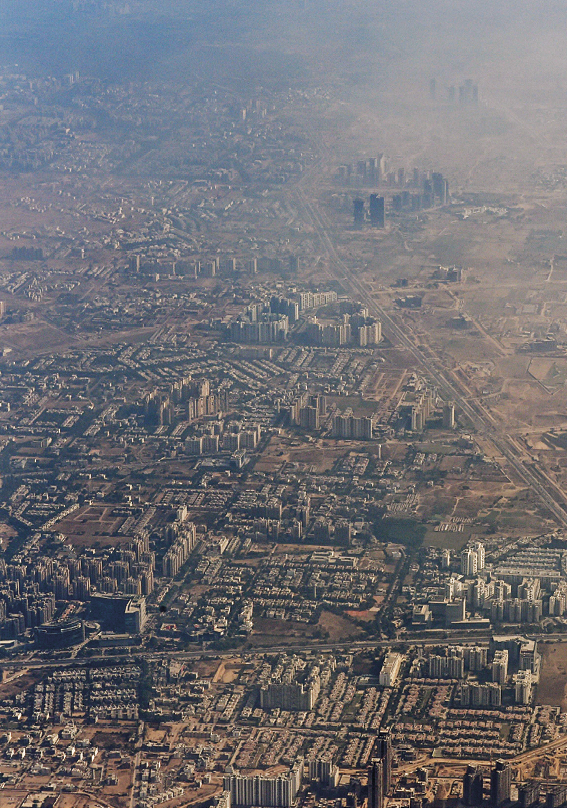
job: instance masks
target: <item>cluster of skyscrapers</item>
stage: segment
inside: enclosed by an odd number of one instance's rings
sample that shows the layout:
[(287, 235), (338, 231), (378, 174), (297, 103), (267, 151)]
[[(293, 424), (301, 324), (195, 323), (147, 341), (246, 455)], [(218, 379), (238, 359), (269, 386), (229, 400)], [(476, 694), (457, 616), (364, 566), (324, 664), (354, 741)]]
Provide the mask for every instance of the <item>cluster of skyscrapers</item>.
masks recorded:
[[(497, 808), (510, 801), (512, 780), (512, 769), (509, 763), (503, 760), (496, 760), (490, 775), (490, 803), (493, 807)], [(479, 806), (483, 803), (484, 793), (484, 783), (483, 770), (477, 766), (469, 765), (463, 779), (463, 803), (467, 806)], [(525, 808), (533, 804), (534, 800), (525, 804)]]
[(175, 417), (175, 406), (182, 405), (186, 407), (186, 420), (191, 422), (205, 416), (216, 415), (220, 412), (226, 412), (229, 405), (228, 390), (211, 391), (209, 381), (205, 379), (195, 380), (190, 377), (186, 377), (165, 390), (154, 390), (146, 396), (144, 402), (146, 426), (151, 428), (172, 424)]
[(353, 201), (353, 208), (354, 224), (355, 228), (362, 228), (366, 221), (368, 220), (372, 227), (381, 228), (385, 227), (385, 198), (376, 194), (371, 194), (369, 200), (368, 219), (367, 219), (364, 200), (358, 198)]
[[(154, 590), (155, 553), (149, 551), (147, 537), (142, 535), (117, 551), (106, 551), (103, 557), (58, 559), (45, 559), (36, 565), (0, 563), (0, 638), (9, 640), (19, 638), (28, 629), (34, 629), (36, 638), (43, 647), (57, 647), (72, 635), (67, 619), (52, 625), (58, 602), (73, 600), (92, 603), (97, 594), (110, 595), (120, 602), (128, 602), (134, 597), (148, 595)], [(39, 627), (48, 626), (45, 631), (38, 632)], [(82, 620), (79, 627), (82, 632)]]
[(272, 680), (261, 686), (260, 691), (260, 700), (262, 709), (266, 711), (277, 709), (295, 712), (312, 710), (321, 690), (321, 671), (319, 665), (315, 663), (304, 671), (294, 656), (286, 668), (277, 669)]
[(315, 308), (319, 308), (323, 306), (329, 305), (337, 301), (337, 293), (334, 291), (305, 291), (299, 293), (299, 307), (301, 311)]
[(243, 315), (230, 323), (227, 333), (228, 339), (232, 342), (239, 342), (247, 344), (264, 344), (284, 342), (287, 338), (289, 327), (289, 316), (264, 311), (257, 320), (252, 320), (249, 316)]
[(474, 542), (467, 545), (461, 552), (461, 574), (467, 577), (475, 576), (479, 572), (483, 570), (485, 566), (485, 546), (480, 542)]
[(312, 710), (320, 691), (320, 679), (318, 675), (313, 675), (307, 683), (291, 682), (271, 683), (260, 689), (261, 706), (263, 710), (268, 711), (275, 709), (290, 711), (307, 711)]
[(372, 440), (373, 436), (373, 422), (371, 417), (356, 417), (352, 415), (347, 415), (339, 414), (333, 417), (332, 437), (340, 439), (355, 440)]
[[(392, 194), (390, 208), (392, 214), (413, 213), (439, 206), (444, 206), (448, 204), (450, 197), (448, 180), (439, 172), (433, 172), (424, 176), (416, 169), (412, 183), (406, 183), (405, 174), (399, 174), (396, 185), (403, 189), (398, 193)], [(355, 229), (361, 229), (367, 223), (376, 228), (385, 228), (386, 206), (385, 197), (374, 193), (369, 196), (368, 212), (366, 211), (365, 202), (362, 198), (354, 198), (353, 203), (353, 222)], [(413, 192), (409, 189), (413, 188), (419, 189)]]
[(345, 164), (338, 167), (338, 178), (341, 183), (345, 185), (359, 185), (372, 187), (381, 184), (388, 180), (387, 169), (387, 161), (385, 155), (382, 153), (374, 158), (359, 159), (355, 164)]
[(295, 299), (282, 296), (274, 296), (267, 302), (259, 302), (250, 305), (242, 315), (228, 324), (226, 332), (230, 341), (250, 344), (259, 343), (274, 343), (281, 342), (287, 339), (290, 325), (298, 321), (300, 312), (332, 304), (337, 301), (337, 294), (333, 291), (306, 291), (298, 294)]
[(353, 344), (359, 347), (378, 345), (382, 339), (381, 323), (373, 318), (356, 315), (343, 314), (341, 321), (321, 322), (315, 317), (311, 318), (304, 332), (308, 342), (327, 347), (338, 347), (345, 345)]
[(488, 706), (495, 707), (500, 707), (502, 703), (502, 686), (496, 682), (490, 682), (483, 684), (476, 682), (469, 682), (461, 684), (460, 697), (460, 701), (461, 707), (467, 707), (471, 706), (476, 707)]
[(164, 556), (162, 562), (163, 574), (165, 577), (174, 578), (187, 560), (196, 543), (196, 529), (194, 524), (190, 522), (185, 522)]
[(309, 779), (313, 782), (318, 782), (324, 787), (336, 788), (339, 780), (339, 768), (333, 763), (332, 756), (327, 753), (321, 758), (317, 758), (313, 760), (309, 760)]
[(431, 176), (423, 179), (420, 192), (412, 193), (408, 190), (403, 190), (401, 193), (392, 195), (391, 205), (393, 213), (414, 212), (438, 206), (444, 206), (448, 204), (449, 198), (449, 181), (439, 172), (432, 172)]
[[(466, 79), (464, 83), (458, 86), (452, 85), (447, 88), (447, 99), (450, 104), (454, 104), (458, 101), (461, 106), (471, 105), (476, 106), (478, 103), (478, 85), (474, 83), (471, 79)], [(432, 78), (429, 83), (429, 95), (432, 100), (437, 100), (437, 82), (435, 78)]]
[(399, 412), (400, 424), (405, 428), (414, 432), (420, 432), (424, 430), (427, 421), (431, 416), (435, 409), (437, 398), (437, 394), (435, 390), (431, 388), (420, 387), (406, 390), (399, 408)]
[(322, 395), (311, 395), (305, 392), (300, 395), (289, 407), (289, 419), (290, 425), (297, 426), (307, 430), (318, 430), (320, 427), (320, 418), (326, 415), (327, 410), (326, 405), (326, 397)]

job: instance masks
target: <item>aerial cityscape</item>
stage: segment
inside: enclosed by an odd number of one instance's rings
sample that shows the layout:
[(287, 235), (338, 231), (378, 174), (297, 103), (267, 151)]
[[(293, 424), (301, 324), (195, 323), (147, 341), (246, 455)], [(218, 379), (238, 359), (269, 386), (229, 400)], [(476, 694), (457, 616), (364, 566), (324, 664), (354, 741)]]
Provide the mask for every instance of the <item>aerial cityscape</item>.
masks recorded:
[(0, 0), (0, 808), (506, 808), (567, 807), (567, 240), (567, 10), (559, 0), (398, 0), (170, 0)]

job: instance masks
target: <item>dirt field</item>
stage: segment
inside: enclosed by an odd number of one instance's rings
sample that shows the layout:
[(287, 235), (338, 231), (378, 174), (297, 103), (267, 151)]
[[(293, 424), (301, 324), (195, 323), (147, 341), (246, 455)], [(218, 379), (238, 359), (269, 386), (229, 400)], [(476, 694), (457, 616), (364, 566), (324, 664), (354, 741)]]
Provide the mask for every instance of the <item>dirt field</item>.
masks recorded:
[(125, 520), (124, 516), (114, 517), (112, 513), (113, 508), (102, 505), (92, 505), (80, 509), (62, 520), (57, 525), (57, 529), (64, 533), (75, 547), (90, 547), (94, 546), (107, 547), (113, 547), (130, 540), (129, 536), (122, 536), (117, 533)]
[(0, 684), (0, 698), (11, 698), (29, 689), (34, 684), (40, 681), (44, 676), (43, 671), (35, 671), (31, 672), (24, 670), (15, 674), (8, 675), (8, 679)]
[(232, 660), (223, 660), (219, 665), (213, 677), (213, 682), (218, 682), (229, 683), (238, 679), (242, 666), (239, 658)]
[(324, 611), (321, 615), (318, 624), (324, 630), (328, 632), (330, 641), (353, 638), (361, 634), (361, 630), (347, 619), (329, 612)]
[(9, 545), (12, 540), (17, 536), (17, 532), (11, 526), (6, 523), (2, 522), (0, 525), (0, 545), (1, 549), (5, 550)]
[(289, 622), (281, 620), (269, 618), (254, 618), (254, 631), (252, 635), (249, 639), (250, 646), (268, 646), (276, 644), (280, 644), (284, 645), (291, 639), (312, 637), (314, 626)]
[(537, 703), (543, 705), (560, 706), (562, 712), (567, 712), (567, 643), (556, 642), (543, 644), (539, 647), (543, 657), (541, 674), (537, 694)]
[(320, 636), (321, 631), (328, 632), (328, 640), (334, 640), (349, 639), (361, 635), (361, 630), (347, 619), (329, 612), (323, 612), (317, 624), (308, 624), (268, 618), (254, 618), (254, 632), (248, 641), (251, 646), (264, 646), (290, 642), (297, 640), (306, 640)]
[(189, 667), (190, 670), (196, 672), (200, 678), (211, 678), (214, 676), (219, 664), (213, 661), (201, 660), (191, 660)]

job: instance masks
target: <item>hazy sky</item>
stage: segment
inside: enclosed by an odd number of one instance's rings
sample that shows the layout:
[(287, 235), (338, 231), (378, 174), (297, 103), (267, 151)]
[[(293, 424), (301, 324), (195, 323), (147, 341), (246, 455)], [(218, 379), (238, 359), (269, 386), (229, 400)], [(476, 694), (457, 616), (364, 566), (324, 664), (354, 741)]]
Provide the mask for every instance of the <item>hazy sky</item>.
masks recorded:
[(215, 72), (258, 79), (291, 81), (311, 74), (315, 78), (331, 71), (357, 71), (363, 81), (385, 69), (386, 65), (403, 69), (435, 69), (441, 74), (468, 70), (477, 64), (489, 71), (506, 72), (529, 75), (539, 72), (561, 78), (567, 47), (567, 4), (562, 0), (369, 0), (145, 0), (116, 1), (110, 12), (100, 0), (0, 0), (0, 63), (18, 62), (27, 70), (58, 72), (74, 69), (114, 80), (176, 75), (182, 77), (184, 71)]

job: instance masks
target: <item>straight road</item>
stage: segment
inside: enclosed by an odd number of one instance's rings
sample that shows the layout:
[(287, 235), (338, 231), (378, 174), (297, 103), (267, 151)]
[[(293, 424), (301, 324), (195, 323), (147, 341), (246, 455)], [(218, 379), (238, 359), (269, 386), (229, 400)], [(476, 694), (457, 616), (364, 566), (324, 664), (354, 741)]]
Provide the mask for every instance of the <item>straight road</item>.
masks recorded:
[(328, 218), (309, 201), (302, 187), (309, 178), (309, 174), (294, 187), (295, 198), (305, 218), (309, 220), (316, 231), (329, 259), (330, 275), (355, 297), (365, 303), (370, 311), (380, 319), (390, 338), (410, 353), (435, 384), (445, 399), (455, 401), (472, 425), (484, 438), (488, 438), (518, 476), (550, 512), (561, 527), (567, 527), (567, 499), (561, 490), (554, 486), (545, 485), (518, 444), (507, 433), (503, 424), (499, 423), (481, 401), (472, 399), (454, 372), (443, 365), (431, 350), (425, 350), (412, 337), (412, 332), (401, 325), (374, 299), (363, 282), (354, 275), (351, 269), (338, 255), (332, 236), (333, 227)]
[(131, 654), (114, 655), (110, 656), (102, 655), (85, 658), (77, 658), (70, 656), (58, 659), (40, 659), (6, 660), (0, 662), (0, 670), (12, 671), (24, 668), (30, 671), (48, 668), (77, 667), (87, 667), (95, 663), (102, 663), (121, 665), (131, 663), (141, 656), (149, 662), (157, 662), (167, 658), (182, 661), (191, 661), (202, 657), (213, 658), (232, 658), (240, 656), (308, 651), (322, 652), (343, 651), (356, 651), (375, 648), (422, 646), (437, 646), (459, 644), (486, 644), (492, 635), (491, 631), (486, 630), (470, 631), (448, 637), (431, 638), (410, 637), (399, 640), (369, 640), (350, 642), (346, 641), (330, 643), (325, 641), (240, 649), (218, 652), (212, 649), (203, 649), (187, 651), (164, 651), (153, 653), (133, 648)]

